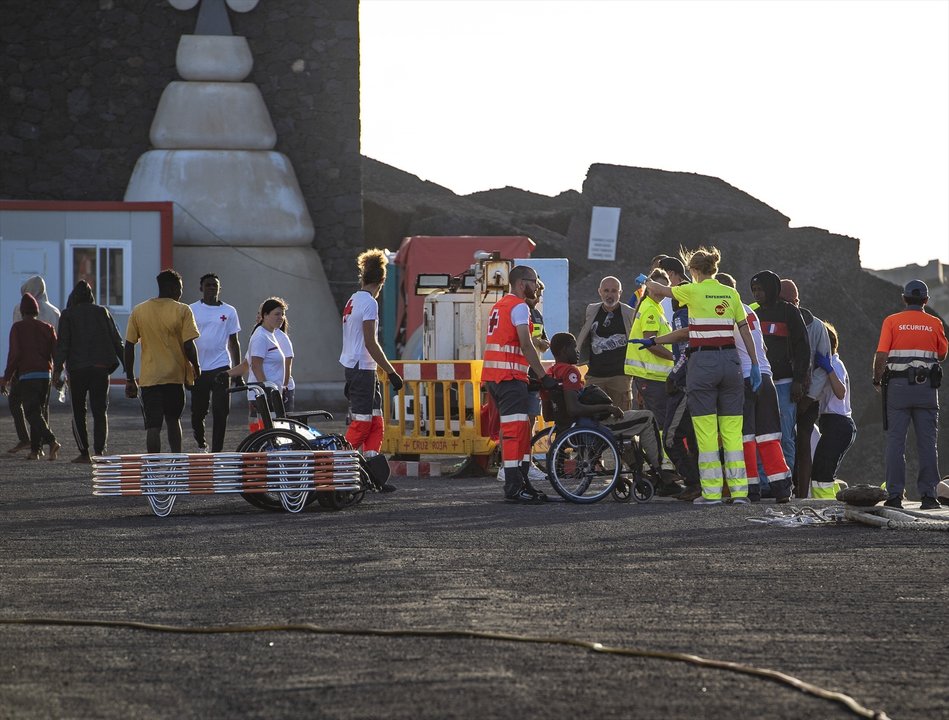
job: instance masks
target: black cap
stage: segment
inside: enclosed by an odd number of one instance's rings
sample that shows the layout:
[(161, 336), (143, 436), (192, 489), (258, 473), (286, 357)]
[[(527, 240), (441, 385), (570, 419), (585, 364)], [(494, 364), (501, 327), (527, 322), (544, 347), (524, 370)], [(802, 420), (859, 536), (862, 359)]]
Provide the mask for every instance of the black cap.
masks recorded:
[(916, 279), (907, 282), (903, 289), (903, 296), (908, 299), (917, 299), (921, 301), (927, 299), (929, 296), (928, 286), (923, 281)]
[(686, 271), (684, 265), (678, 258), (672, 257), (664, 257), (658, 262), (658, 267), (668, 272), (674, 272), (684, 277), (686, 276)]

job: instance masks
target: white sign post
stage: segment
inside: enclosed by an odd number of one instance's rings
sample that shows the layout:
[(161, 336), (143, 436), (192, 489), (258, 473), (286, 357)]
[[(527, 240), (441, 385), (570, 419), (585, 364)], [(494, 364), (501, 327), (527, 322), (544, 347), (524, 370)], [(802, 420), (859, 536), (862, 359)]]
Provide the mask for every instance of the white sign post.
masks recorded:
[(600, 260), (615, 261), (618, 230), (621, 209), (614, 207), (604, 207), (594, 206), (592, 210), (588, 250), (588, 260)]

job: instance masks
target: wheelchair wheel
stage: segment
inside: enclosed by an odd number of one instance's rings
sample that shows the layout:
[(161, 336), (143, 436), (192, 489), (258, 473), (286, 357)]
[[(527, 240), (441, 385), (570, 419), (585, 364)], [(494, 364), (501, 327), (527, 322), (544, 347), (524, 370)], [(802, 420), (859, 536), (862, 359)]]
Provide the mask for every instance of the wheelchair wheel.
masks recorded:
[(567, 501), (579, 503), (595, 503), (611, 493), (619, 477), (621, 462), (618, 450), (608, 435), (599, 429), (589, 428), (574, 428), (563, 433), (555, 440), (548, 454), (548, 477), (556, 492)]
[[(243, 440), (237, 447), (237, 452), (259, 452), (271, 450), (310, 450), (308, 441), (290, 430), (274, 428), (257, 431)], [(250, 504), (262, 509), (272, 511), (281, 511), (285, 509), (279, 495), (275, 493), (241, 493), (242, 497)], [(308, 492), (302, 500), (302, 506), (307, 506), (316, 500), (316, 493)]]
[(612, 496), (615, 501), (622, 503), (629, 503), (632, 499), (633, 494), (631, 482), (625, 477), (620, 477), (617, 481), (612, 491)]
[(632, 486), (632, 498), (638, 503), (648, 502), (654, 495), (655, 490), (651, 481), (643, 477), (638, 477)]

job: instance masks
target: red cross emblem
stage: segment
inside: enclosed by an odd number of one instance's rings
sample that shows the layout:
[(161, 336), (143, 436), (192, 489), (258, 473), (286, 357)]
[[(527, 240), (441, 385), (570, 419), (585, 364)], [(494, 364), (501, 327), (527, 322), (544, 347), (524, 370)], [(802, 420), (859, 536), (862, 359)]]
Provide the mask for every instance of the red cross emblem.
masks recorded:
[(492, 335), (497, 328), (499, 324), (499, 311), (495, 308), (490, 315), (489, 319), (488, 328), (488, 335)]
[(225, 322), (227, 318), (227, 316), (223, 314), (220, 316), (220, 320), (223, 322)]
[(349, 315), (351, 315), (353, 310), (352, 305), (352, 299), (350, 299), (344, 309), (342, 315), (342, 320), (344, 324), (345, 324)]

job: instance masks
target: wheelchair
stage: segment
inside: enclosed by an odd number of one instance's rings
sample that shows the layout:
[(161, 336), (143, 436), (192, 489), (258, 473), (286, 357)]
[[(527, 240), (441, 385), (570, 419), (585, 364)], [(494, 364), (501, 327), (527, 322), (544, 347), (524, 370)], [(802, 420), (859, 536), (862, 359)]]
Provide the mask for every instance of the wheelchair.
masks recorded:
[(544, 419), (555, 424), (535, 434), (532, 440), (531, 454), (533, 460), (547, 476), (554, 490), (566, 501), (583, 504), (595, 503), (610, 495), (618, 502), (647, 502), (654, 496), (655, 487), (643, 472), (645, 458), (637, 438), (632, 435), (617, 434), (602, 422), (608, 415), (591, 418), (575, 418), (566, 413), (562, 387), (548, 391), (548, 400), (544, 404)]
[[(264, 427), (245, 437), (236, 448), (236, 452), (258, 452), (272, 450), (352, 450), (351, 446), (342, 435), (323, 434), (309, 424), (311, 417), (333, 420), (333, 415), (325, 410), (286, 412), (279, 386), (271, 382), (247, 384), (228, 388), (228, 393), (251, 392), (258, 416)], [(302, 509), (315, 501), (323, 508), (338, 510), (355, 505), (362, 501), (367, 491), (380, 491), (388, 479), (388, 463), (381, 454), (368, 460), (359, 453), (360, 488), (354, 491), (302, 491), (298, 493), (240, 493), (245, 501), (258, 508), (271, 511), (283, 511), (288, 502)], [(280, 495), (298, 495), (281, 500)]]

